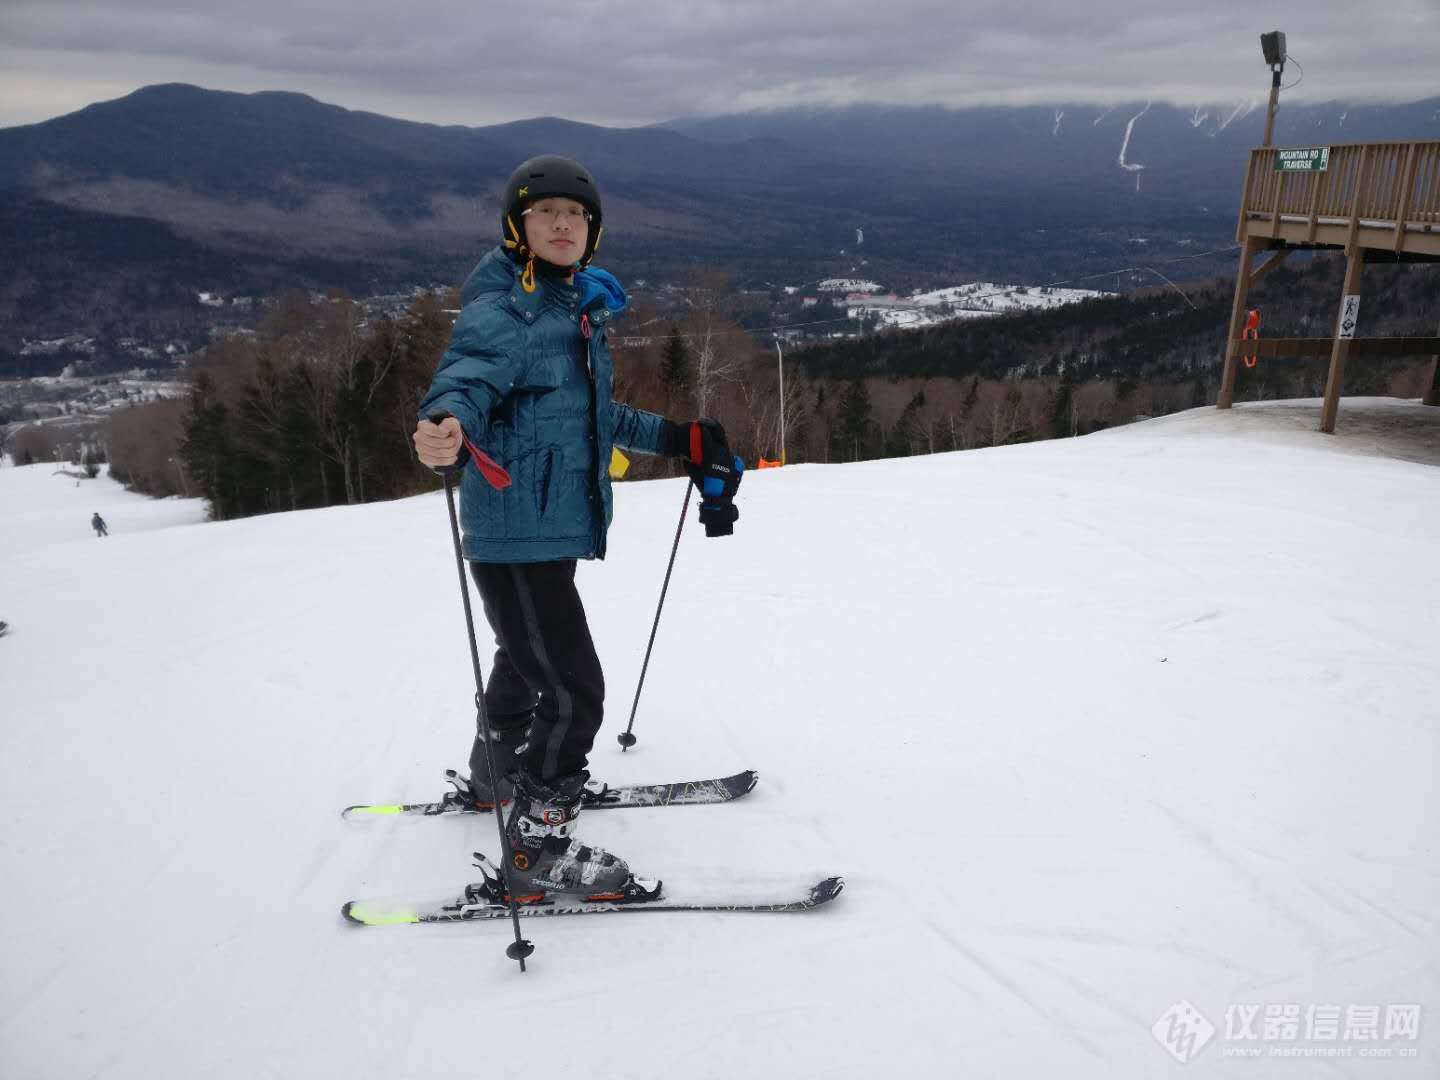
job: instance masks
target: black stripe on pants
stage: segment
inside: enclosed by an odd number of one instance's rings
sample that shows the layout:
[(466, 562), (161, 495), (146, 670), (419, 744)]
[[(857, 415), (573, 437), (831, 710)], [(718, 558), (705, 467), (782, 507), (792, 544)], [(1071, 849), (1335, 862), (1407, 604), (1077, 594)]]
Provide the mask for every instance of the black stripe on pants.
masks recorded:
[(486, 616), (496, 638), (497, 653), (486, 691), (487, 714), (499, 728), (516, 725), (534, 704), (534, 717), (520, 764), (536, 778), (548, 781), (583, 770), (603, 717), (604, 678), (575, 582), (576, 560), (524, 564), (470, 563), (471, 572), (481, 595)]

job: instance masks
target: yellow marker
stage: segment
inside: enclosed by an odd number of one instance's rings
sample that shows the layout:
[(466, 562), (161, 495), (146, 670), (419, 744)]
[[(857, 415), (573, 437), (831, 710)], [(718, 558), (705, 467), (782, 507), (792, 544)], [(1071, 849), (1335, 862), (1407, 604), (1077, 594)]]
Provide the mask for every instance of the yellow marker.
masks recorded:
[(609, 474), (612, 479), (621, 479), (626, 475), (631, 461), (617, 448), (612, 448), (612, 457), (609, 470)]

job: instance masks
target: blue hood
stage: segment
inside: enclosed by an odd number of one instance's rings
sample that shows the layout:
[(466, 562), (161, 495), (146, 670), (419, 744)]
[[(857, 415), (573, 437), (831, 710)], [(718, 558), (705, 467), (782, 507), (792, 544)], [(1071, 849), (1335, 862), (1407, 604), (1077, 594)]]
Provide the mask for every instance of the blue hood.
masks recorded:
[(629, 306), (629, 299), (618, 280), (610, 272), (597, 268), (590, 268), (575, 273), (574, 282), (580, 293), (580, 310), (588, 311), (598, 304), (607, 308), (612, 317), (619, 314)]

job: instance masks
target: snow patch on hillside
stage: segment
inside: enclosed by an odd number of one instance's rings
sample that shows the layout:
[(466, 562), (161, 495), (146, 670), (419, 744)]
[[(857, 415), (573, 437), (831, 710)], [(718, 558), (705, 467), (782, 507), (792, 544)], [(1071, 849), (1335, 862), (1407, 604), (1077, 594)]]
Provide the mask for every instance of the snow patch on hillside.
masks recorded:
[(850, 318), (876, 317), (880, 325), (888, 327), (917, 328), (960, 319), (982, 318), (1014, 312), (1048, 309), (1083, 300), (1111, 295), (1100, 291), (1054, 287), (1005, 285), (991, 282), (974, 282), (969, 284), (927, 291), (918, 291), (906, 297), (878, 296), (846, 305)]

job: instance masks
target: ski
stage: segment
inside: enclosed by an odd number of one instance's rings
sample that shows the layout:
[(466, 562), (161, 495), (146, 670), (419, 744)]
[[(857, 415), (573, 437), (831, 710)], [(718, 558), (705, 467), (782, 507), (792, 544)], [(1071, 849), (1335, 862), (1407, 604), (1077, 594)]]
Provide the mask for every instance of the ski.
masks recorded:
[[(636, 881), (629, 898), (608, 900), (544, 901), (516, 905), (519, 916), (527, 917), (668, 911), (735, 913), (787, 913), (813, 910), (834, 900), (844, 888), (844, 879), (836, 875), (765, 900), (717, 897), (700, 900), (669, 901), (662, 896), (660, 883)], [(382, 902), (348, 901), (342, 908), (342, 916), (355, 925), (372, 926), (471, 921), (509, 918), (511, 909), (505, 901), (497, 867), (478, 851), (474, 856), (484, 880), (467, 886), (462, 896), (452, 901), (426, 904), (387, 904)]]
[[(726, 777), (665, 784), (650, 784), (609, 786), (593, 780), (587, 785), (582, 797), (585, 809), (598, 809), (709, 804), (733, 801), (749, 793), (759, 780), (755, 770), (746, 770)], [(342, 812), (342, 818), (353, 820), (369, 817), (402, 815), (431, 817), (444, 815), (489, 813), (491, 809), (478, 807), (469, 796), (468, 782), (454, 770), (446, 770), (446, 778), (455, 788), (438, 801), (406, 804), (362, 804), (346, 807)]]

